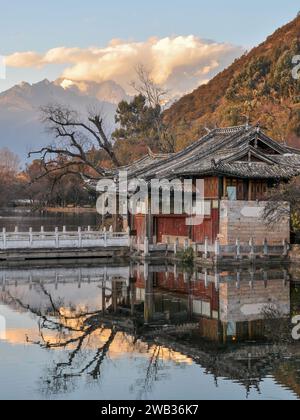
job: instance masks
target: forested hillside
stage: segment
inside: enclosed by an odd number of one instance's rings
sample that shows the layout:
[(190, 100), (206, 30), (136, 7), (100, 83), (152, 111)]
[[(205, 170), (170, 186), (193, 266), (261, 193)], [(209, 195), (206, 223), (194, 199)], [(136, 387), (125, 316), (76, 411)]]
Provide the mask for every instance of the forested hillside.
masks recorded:
[(291, 145), (300, 147), (300, 81), (292, 78), (292, 69), (296, 66), (292, 62), (293, 57), (300, 54), (300, 14), (295, 20), (278, 30), (263, 43), (237, 60), (228, 68), (213, 79), (207, 84), (201, 86), (191, 94), (185, 96), (165, 112), (165, 120), (177, 134), (177, 149), (180, 149), (197, 138), (205, 132), (205, 127), (226, 126), (242, 124), (249, 118), (251, 123), (259, 122), (271, 136), (280, 141), (286, 141)]

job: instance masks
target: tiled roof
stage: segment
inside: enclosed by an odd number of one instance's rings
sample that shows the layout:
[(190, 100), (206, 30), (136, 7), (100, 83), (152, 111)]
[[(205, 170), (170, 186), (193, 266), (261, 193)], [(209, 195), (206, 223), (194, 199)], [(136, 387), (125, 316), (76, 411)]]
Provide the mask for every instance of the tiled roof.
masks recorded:
[(216, 175), (224, 175), (251, 178), (264, 178), (287, 179), (300, 174), (300, 150), (292, 149), (273, 140), (267, 136), (258, 127), (241, 126), (222, 129), (215, 129), (182, 151), (172, 155), (164, 155), (156, 159), (148, 157), (128, 167), (129, 171), (129, 177), (140, 177), (148, 180), (154, 178), (172, 178), (190, 175), (199, 176), (207, 174)]

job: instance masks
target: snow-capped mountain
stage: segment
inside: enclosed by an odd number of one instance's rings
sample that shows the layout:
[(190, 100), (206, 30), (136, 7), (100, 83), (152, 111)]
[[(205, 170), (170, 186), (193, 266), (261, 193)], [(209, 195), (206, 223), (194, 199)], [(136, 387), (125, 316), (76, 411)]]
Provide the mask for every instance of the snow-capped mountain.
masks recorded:
[(114, 117), (117, 104), (123, 99), (130, 99), (121, 86), (112, 81), (101, 83), (75, 83), (65, 80), (58, 80), (54, 82), (44, 80), (38, 83), (32, 84), (24, 82), (4, 92), (0, 93), (0, 148), (5, 146), (9, 148), (20, 155), (21, 159), (25, 161), (28, 152), (46, 145), (52, 140), (40, 121), (41, 114), (40, 108), (51, 103), (67, 105), (84, 114), (90, 108), (99, 108), (105, 117), (107, 127), (112, 129), (114, 125)]
[(63, 87), (67, 91), (75, 92), (80, 95), (93, 97), (101, 101), (112, 103), (118, 105), (123, 99), (130, 100), (130, 97), (120, 85), (113, 81), (105, 81), (101, 83), (89, 82), (90, 81), (80, 82), (76, 82), (65, 79), (59, 79), (54, 82), (54, 84)]

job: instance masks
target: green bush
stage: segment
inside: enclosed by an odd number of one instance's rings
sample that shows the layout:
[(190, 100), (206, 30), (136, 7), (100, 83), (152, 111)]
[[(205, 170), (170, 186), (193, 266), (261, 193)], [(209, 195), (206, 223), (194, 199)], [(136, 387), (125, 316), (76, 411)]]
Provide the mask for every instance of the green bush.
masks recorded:
[(180, 258), (183, 265), (193, 265), (194, 263), (194, 252), (193, 248), (189, 247), (186, 251), (184, 251), (180, 254)]

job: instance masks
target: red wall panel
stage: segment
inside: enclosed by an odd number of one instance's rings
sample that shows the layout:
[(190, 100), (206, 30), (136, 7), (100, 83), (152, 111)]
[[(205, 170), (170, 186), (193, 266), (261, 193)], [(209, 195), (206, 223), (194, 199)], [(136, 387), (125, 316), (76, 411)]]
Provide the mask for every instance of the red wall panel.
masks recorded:
[(156, 228), (157, 240), (158, 242), (162, 242), (162, 237), (165, 235), (183, 237), (189, 237), (189, 226), (186, 225), (186, 216), (177, 215), (165, 216), (163, 215), (155, 217)]
[(145, 215), (135, 215), (134, 218), (134, 230), (135, 230), (137, 234), (137, 238), (139, 238), (142, 244), (143, 240), (144, 242), (146, 231)]

